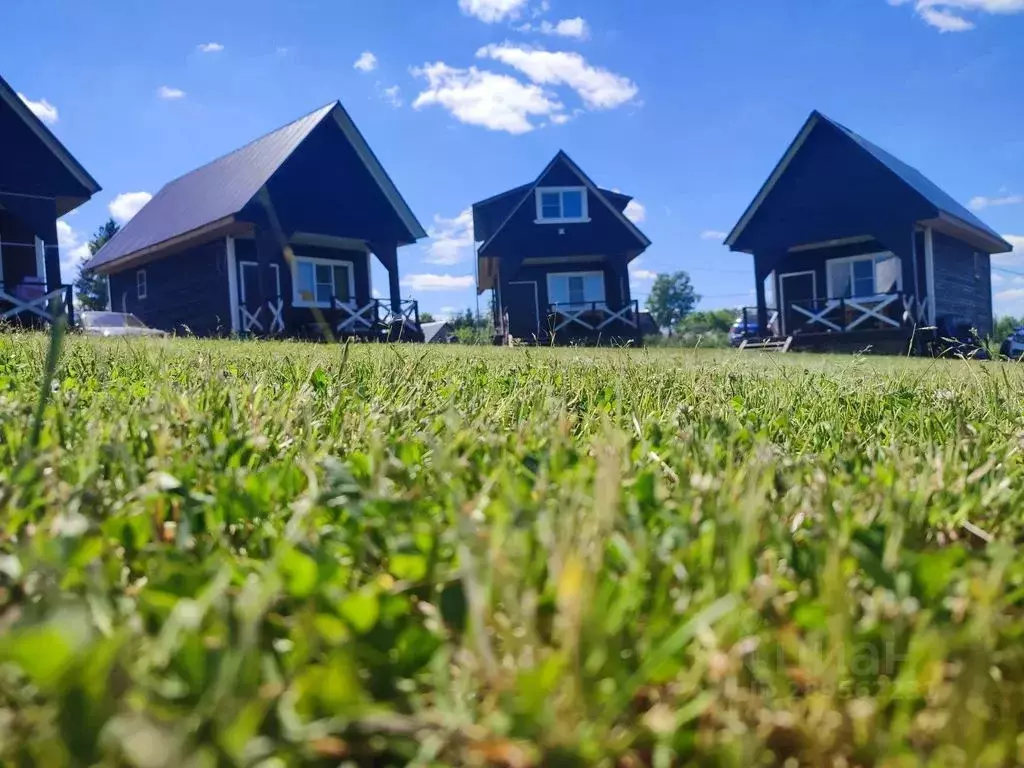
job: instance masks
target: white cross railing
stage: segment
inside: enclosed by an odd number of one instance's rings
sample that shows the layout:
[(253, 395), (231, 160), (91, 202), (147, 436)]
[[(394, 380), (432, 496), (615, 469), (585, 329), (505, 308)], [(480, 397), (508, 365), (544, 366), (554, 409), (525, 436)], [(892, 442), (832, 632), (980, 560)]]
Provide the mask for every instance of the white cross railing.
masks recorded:
[(800, 326), (792, 328), (786, 327), (789, 332), (833, 331), (843, 333), (853, 331), (867, 323), (872, 323), (879, 329), (910, 327), (925, 321), (927, 310), (927, 300), (919, 300), (912, 294), (890, 293), (868, 297), (834, 298), (789, 302), (788, 307), (791, 313), (789, 317), (794, 319), (798, 316), (806, 318)]
[(42, 284), (29, 284), (16, 287), (12, 291), (0, 283), (0, 321), (15, 319), (24, 314), (40, 318), (49, 323), (55, 322), (58, 316), (65, 313), (70, 314), (70, 286), (64, 286), (48, 292)]
[[(256, 332), (263, 333), (265, 329), (270, 334), (283, 333), (286, 327), (284, 318), (285, 302), (283, 297), (276, 297), (268, 300), (265, 304), (261, 304), (251, 309), (252, 305), (240, 304), (239, 309), (242, 331), (248, 333)], [(264, 310), (267, 310), (267, 319), (263, 319)]]
[[(348, 333), (373, 329), (377, 322), (377, 312), (378, 300), (373, 300), (360, 309), (351, 303), (343, 303), (334, 298), (334, 310), (344, 313), (345, 317), (337, 324), (336, 329), (337, 333)], [(369, 316), (372, 311), (373, 315)]]
[(549, 305), (552, 331), (556, 333), (572, 326), (577, 325), (593, 333), (605, 330), (615, 323), (635, 331), (639, 330), (639, 304), (635, 300), (618, 309), (613, 309), (603, 302), (587, 302)]

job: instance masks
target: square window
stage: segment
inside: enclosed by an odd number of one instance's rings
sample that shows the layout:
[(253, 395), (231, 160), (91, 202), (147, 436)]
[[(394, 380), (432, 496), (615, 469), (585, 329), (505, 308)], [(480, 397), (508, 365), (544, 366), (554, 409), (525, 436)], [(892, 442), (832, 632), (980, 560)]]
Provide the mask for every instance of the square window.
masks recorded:
[(561, 198), (560, 194), (556, 192), (554, 193), (542, 193), (541, 198), (542, 218), (547, 219), (558, 219), (562, 217)]

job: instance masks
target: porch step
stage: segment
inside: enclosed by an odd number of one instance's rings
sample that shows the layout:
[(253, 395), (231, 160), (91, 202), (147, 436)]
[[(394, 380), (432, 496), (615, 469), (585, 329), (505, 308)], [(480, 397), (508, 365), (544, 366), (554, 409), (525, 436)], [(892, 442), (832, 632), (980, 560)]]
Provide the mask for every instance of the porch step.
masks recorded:
[(772, 338), (756, 341), (748, 340), (744, 340), (739, 347), (739, 351), (754, 350), (771, 351), (785, 353), (789, 351), (792, 345), (793, 337), (791, 336), (784, 339), (776, 339)]

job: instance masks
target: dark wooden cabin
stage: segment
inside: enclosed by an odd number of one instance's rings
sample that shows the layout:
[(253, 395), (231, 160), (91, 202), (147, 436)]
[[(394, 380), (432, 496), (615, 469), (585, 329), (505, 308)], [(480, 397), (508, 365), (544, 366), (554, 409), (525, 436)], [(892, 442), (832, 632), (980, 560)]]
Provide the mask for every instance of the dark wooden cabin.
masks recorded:
[(536, 180), (473, 205), (475, 242), (482, 243), (478, 250), (478, 291), (495, 290), (494, 321), (502, 343), (510, 337), (529, 343), (546, 344), (640, 342), (639, 306), (630, 293), (628, 265), (650, 246), (650, 241), (624, 213), (631, 197), (599, 187), (564, 153), (560, 151)]
[[(401, 299), (397, 249), (427, 235), (342, 105), (336, 101), (166, 185), (86, 266), (108, 276), (112, 309), (134, 313), (151, 327), (203, 336), (230, 334), (422, 339), (417, 302)], [(388, 298), (375, 298), (370, 261), (375, 255), (389, 273)]]
[(52, 322), (58, 313), (66, 313), (73, 318), (72, 287), (64, 283), (61, 273), (56, 220), (79, 207), (101, 189), (99, 185), (4, 80), (0, 77), (0, 323), (14, 323), (34, 327)]
[(756, 337), (793, 338), (793, 348), (848, 350), (870, 346), (881, 351), (906, 352), (912, 342), (975, 328), (982, 337), (991, 333), (993, 322), (990, 255), (1013, 250), (1009, 243), (918, 171), (841, 125), (814, 111), (725, 242), (732, 250), (753, 255), (757, 306), (746, 310)]

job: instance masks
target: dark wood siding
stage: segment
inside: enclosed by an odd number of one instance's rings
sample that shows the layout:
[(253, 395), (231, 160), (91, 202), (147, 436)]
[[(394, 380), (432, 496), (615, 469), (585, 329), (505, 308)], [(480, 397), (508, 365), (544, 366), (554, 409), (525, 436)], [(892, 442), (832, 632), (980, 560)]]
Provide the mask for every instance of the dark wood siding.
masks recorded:
[[(111, 299), (112, 309), (134, 313), (144, 322), (152, 327), (179, 333), (192, 333), (199, 336), (227, 335), (231, 328), (225, 239), (219, 238), (191, 249), (170, 255), (136, 268), (132, 268), (110, 275)], [(140, 269), (146, 270), (147, 294), (145, 300), (137, 297), (137, 276)]]
[(936, 232), (933, 238), (936, 319), (948, 318), (970, 323), (983, 336), (992, 332), (993, 319), (990, 257), (967, 244), (949, 236)]

